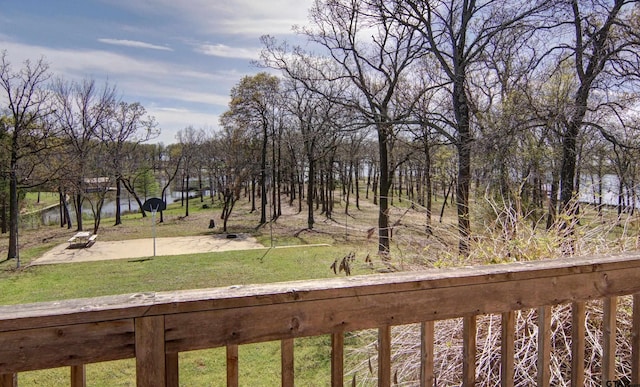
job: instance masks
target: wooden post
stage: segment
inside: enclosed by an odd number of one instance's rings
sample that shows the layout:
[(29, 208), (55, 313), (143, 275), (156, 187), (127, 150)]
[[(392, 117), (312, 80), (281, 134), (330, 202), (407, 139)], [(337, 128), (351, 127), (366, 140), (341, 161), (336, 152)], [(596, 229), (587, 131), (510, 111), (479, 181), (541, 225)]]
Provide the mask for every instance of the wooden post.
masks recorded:
[(475, 386), (475, 368), (476, 346), (477, 322), (476, 315), (463, 317), (463, 366), (462, 385), (466, 387), (471, 387)]
[(166, 385), (165, 356), (165, 339), (164, 316), (153, 316), (149, 317), (135, 318), (135, 343), (136, 365), (136, 379), (137, 387), (157, 387)]
[(431, 321), (421, 323), (421, 365), (420, 382), (422, 387), (430, 386), (434, 386), (434, 322)]
[(612, 381), (616, 380), (615, 365), (616, 337), (616, 323), (617, 297), (608, 297), (603, 300), (603, 347), (602, 370), (602, 378), (603, 386), (606, 381)]
[(0, 387), (17, 387), (17, 374), (0, 374)]
[(332, 349), (331, 356), (331, 387), (342, 387), (344, 382), (343, 383), (344, 375), (344, 335), (343, 331), (338, 333), (333, 333), (331, 336)]
[(85, 365), (79, 365), (77, 366), (70, 366), (70, 383), (71, 387), (86, 387), (86, 370)]
[(515, 312), (511, 311), (509, 312), (502, 313), (501, 330), (501, 387), (514, 386), (514, 368), (515, 336)]
[(281, 342), (281, 387), (294, 387), (294, 343), (293, 339), (282, 339)]
[(166, 378), (167, 387), (179, 387), (179, 354), (176, 352), (172, 353), (167, 353), (165, 356)]
[(572, 338), (571, 353), (572, 351), (571, 362), (571, 386), (576, 387), (582, 387), (584, 384), (584, 371), (585, 331), (585, 302), (574, 302), (572, 305), (572, 330), (571, 334)]
[(631, 384), (640, 384), (640, 293), (635, 293), (633, 296), (633, 304), (632, 329), (631, 338), (632, 342), (631, 345), (632, 349), (631, 370)]
[(238, 345), (231, 344), (226, 346), (226, 357), (227, 379), (227, 387), (239, 387), (239, 366)]
[(383, 326), (378, 329), (378, 387), (390, 387), (391, 383), (391, 326)]
[(552, 310), (551, 306), (543, 306), (538, 308), (538, 348), (537, 371), (537, 386), (542, 387), (549, 387), (550, 383), (550, 348), (551, 344), (550, 339), (550, 327)]

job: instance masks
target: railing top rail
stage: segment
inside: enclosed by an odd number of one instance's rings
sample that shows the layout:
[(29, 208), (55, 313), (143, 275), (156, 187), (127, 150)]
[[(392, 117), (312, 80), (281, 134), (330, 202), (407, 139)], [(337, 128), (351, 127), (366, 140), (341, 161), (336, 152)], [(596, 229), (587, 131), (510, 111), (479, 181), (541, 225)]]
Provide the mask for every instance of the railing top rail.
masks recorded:
[[(358, 298), (393, 293), (402, 299), (402, 293), (412, 293), (431, 290), (449, 290), (454, 294), (461, 294), (456, 289), (468, 288), (475, 285), (494, 285), (506, 282), (517, 282), (538, 281), (551, 278), (551, 284), (558, 284), (560, 278), (578, 275), (599, 274), (589, 286), (581, 285), (582, 291), (576, 293), (574, 287), (566, 289), (566, 295), (555, 295), (550, 299), (543, 297), (533, 299), (525, 292), (520, 300), (515, 300), (514, 310), (519, 304), (532, 306), (538, 302), (561, 302), (587, 298), (594, 298), (640, 291), (640, 280), (625, 282), (624, 276), (610, 276), (608, 272), (631, 273), (640, 273), (640, 253), (633, 252), (612, 256), (594, 256), (468, 267), (452, 269), (438, 269), (422, 271), (286, 282), (258, 285), (246, 285), (217, 288), (162, 292), (140, 293), (17, 305), (0, 306), (0, 332), (6, 331), (151, 316), (280, 304), (292, 302), (330, 300)], [(478, 308), (477, 313), (486, 313), (494, 311)], [(542, 289), (528, 289), (535, 293)], [(461, 310), (464, 314), (474, 312)], [(491, 293), (484, 296), (491, 298)]]

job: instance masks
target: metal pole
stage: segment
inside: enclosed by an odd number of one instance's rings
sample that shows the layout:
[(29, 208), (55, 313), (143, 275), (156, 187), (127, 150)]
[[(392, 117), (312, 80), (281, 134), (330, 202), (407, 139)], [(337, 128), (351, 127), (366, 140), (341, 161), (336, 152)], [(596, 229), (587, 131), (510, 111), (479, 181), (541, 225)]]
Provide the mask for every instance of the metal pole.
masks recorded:
[(155, 258), (156, 254), (156, 229), (155, 231), (156, 226), (155, 217), (157, 211), (157, 207), (156, 209), (152, 209), (152, 219), (153, 227), (152, 225), (153, 243), (153, 255)]

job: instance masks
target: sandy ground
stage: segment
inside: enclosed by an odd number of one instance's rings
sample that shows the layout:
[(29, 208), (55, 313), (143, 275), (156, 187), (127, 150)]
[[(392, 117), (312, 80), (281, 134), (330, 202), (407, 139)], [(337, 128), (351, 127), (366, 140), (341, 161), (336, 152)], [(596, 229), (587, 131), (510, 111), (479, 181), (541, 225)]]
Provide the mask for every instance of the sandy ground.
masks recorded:
[[(154, 238), (137, 239), (120, 241), (100, 241), (99, 237), (91, 247), (79, 248), (73, 248), (67, 243), (58, 245), (36, 260), (30, 263), (36, 265), (117, 259), (125, 259), (149, 257), (154, 256)], [(237, 238), (228, 238), (224, 235), (182, 237), (156, 238), (155, 243), (156, 256), (162, 256), (234, 250), (241, 250), (265, 248), (255, 238), (245, 234), (237, 234)]]

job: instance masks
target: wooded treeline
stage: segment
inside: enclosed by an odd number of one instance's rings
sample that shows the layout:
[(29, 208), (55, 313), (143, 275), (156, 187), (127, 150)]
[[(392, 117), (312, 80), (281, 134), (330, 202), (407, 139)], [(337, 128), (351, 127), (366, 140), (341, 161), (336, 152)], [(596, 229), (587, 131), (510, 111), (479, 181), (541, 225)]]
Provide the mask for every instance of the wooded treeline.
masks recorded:
[(640, 4), (633, 0), (594, 1), (440, 0), (316, 0), (310, 10), (308, 26), (297, 28), (300, 43), (281, 42), (265, 35), (259, 64), (265, 71), (243, 78), (232, 90), (228, 110), (221, 116), (219, 132), (185, 127), (171, 146), (140, 144), (153, 136), (156, 126), (140, 105), (117, 101), (109, 84), (100, 89), (91, 80), (81, 83), (53, 82), (54, 87), (39, 87), (48, 82), (45, 63), (29, 64), (14, 72), (3, 58), (0, 76), (9, 102), (3, 113), (0, 141), (7, 150), (2, 156), (2, 202), (14, 203), (15, 190), (47, 182), (82, 206), (85, 177), (108, 176), (134, 194), (134, 181), (150, 171), (165, 183), (163, 195), (172, 179), (180, 177), (186, 191), (190, 181), (219, 193), (224, 201), (223, 229), (237, 200), (245, 196), (260, 215), (260, 225), (279, 217), (285, 204), (307, 212), (307, 227), (312, 229), (317, 216), (333, 217), (336, 195), (345, 202), (346, 213), (358, 208), (362, 194), (379, 205), (378, 237), (380, 254), (388, 254), (391, 243), (389, 209), (393, 200), (406, 200), (425, 209), (425, 230), (431, 231), (434, 193), (456, 203), (460, 254), (468, 254), (471, 234), (470, 205), (487, 198), (532, 219), (532, 225), (561, 226), (570, 240), (582, 175), (592, 177), (602, 200), (602, 176), (612, 173), (619, 178), (619, 211), (635, 210), (638, 155), (638, 84), (640, 72)]
[[(314, 185), (333, 184), (326, 177), (335, 174), (344, 186), (357, 181), (356, 172), (366, 171), (375, 186), (379, 208), (379, 253), (388, 253), (390, 235), (389, 204), (394, 189), (405, 189), (427, 208), (426, 230), (430, 228), (434, 174), (444, 175), (438, 182), (454, 195), (457, 208), (460, 255), (469, 253), (471, 186), (475, 187), (478, 197), (487, 197), (537, 221), (545, 217), (549, 228), (559, 219), (568, 240), (566, 251), (570, 253), (581, 175), (594, 176), (602, 192), (602, 175), (609, 173), (619, 176), (620, 204), (636, 205), (635, 194), (637, 145), (640, 5), (635, 1), (537, 1), (489, 0), (485, 1), (345, 0), (316, 0), (310, 10), (309, 25), (296, 29), (305, 44), (293, 45), (265, 35), (259, 65), (279, 71), (281, 82), (265, 73), (243, 79), (233, 91), (231, 105), (222, 122), (227, 133), (254, 131), (252, 135), (260, 145), (260, 181), (263, 188), (270, 156), (275, 193), (281, 180), (283, 145), (302, 144), (294, 171), (303, 171), (299, 181), (308, 180), (309, 228), (313, 225), (312, 201)], [(446, 154), (454, 159), (455, 167), (434, 161)], [(335, 159), (341, 148), (346, 149), (347, 160)], [(285, 144), (268, 149), (268, 142)], [(330, 205), (322, 210), (331, 214)]]

